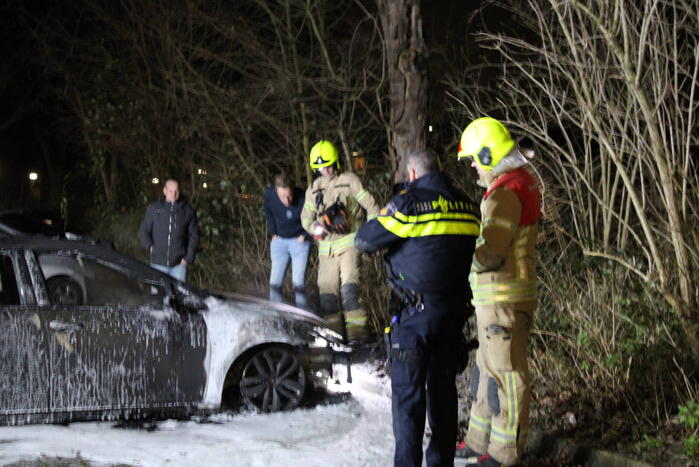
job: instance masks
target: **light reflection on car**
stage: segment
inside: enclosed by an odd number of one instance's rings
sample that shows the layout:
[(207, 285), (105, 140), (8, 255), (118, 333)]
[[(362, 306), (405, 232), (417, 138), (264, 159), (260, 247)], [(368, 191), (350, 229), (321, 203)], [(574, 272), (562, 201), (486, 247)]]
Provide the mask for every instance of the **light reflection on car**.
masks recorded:
[[(237, 404), (265, 412), (294, 409), (314, 385), (322, 385), (331, 375), (333, 361), (346, 360), (349, 350), (323, 320), (309, 312), (291, 306), (240, 295), (206, 292), (190, 287), (139, 262), (103, 246), (77, 241), (28, 237), (0, 239), (0, 389), (0, 424), (67, 422), (77, 420), (176, 416), (211, 411)], [(59, 296), (49, 294), (44, 272), (49, 264), (69, 264), (83, 292), (80, 303), (61, 300)]]

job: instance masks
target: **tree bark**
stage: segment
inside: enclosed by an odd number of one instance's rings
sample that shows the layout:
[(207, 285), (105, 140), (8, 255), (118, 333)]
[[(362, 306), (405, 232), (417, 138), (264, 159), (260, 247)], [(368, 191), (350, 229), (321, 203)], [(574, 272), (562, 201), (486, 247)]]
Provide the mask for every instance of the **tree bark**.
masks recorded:
[(407, 155), (414, 150), (424, 148), (426, 143), (425, 127), (427, 104), (427, 59), (428, 53), (422, 34), (422, 21), (419, 0), (377, 0), (379, 13), (381, 20), (388, 70), (390, 103), (389, 140), (389, 157), (396, 183), (406, 179), (405, 164)]

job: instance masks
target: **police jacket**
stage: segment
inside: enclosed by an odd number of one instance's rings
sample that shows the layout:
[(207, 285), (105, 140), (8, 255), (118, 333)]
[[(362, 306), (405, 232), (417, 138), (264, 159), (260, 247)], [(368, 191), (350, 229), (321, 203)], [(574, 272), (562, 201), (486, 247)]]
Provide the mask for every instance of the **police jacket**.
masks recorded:
[(445, 175), (437, 171), (423, 176), (409, 184), (382, 209), (377, 218), (368, 222), (356, 233), (355, 245), (361, 252), (371, 252), (388, 248), (387, 257), (390, 268), (389, 272), (402, 288), (421, 293), (460, 295), (467, 290), (468, 274), (480, 225), (477, 206), (451, 186)]
[(332, 233), (324, 237), (318, 244), (318, 256), (334, 256), (354, 246), (354, 234), (361, 224), (360, 217), (361, 212), (360, 207), (366, 210), (367, 220), (375, 217), (379, 209), (375, 199), (363, 186), (360, 179), (354, 173), (344, 172), (327, 177), (320, 176), (314, 180), (312, 184), (306, 190), (304, 207), (301, 216), (301, 221), (304, 228), (313, 236), (312, 227), (313, 222), (320, 222), (325, 211), (335, 203), (340, 202), (345, 206), (348, 217), (349, 233)]
[(499, 176), (488, 188), (481, 203), (482, 221), (482, 230), (473, 259), (472, 272), (469, 278), (473, 292), (473, 305), (483, 307), (516, 304), (518, 309), (532, 309), (536, 307), (538, 279), (536, 273), (536, 265), (537, 261), (535, 248), (538, 231), (538, 221), (541, 216), (540, 207), (540, 192), (535, 178), (523, 167)]
[(152, 247), (150, 258), (151, 263), (172, 267), (180, 263), (183, 258), (190, 264), (194, 261), (195, 254), (199, 244), (199, 237), (197, 217), (193, 208), (187, 204), (183, 197), (178, 198), (174, 203), (167, 202), (162, 195), (159, 200), (148, 206), (143, 220), (139, 228), (138, 237), (142, 245), (148, 250)]

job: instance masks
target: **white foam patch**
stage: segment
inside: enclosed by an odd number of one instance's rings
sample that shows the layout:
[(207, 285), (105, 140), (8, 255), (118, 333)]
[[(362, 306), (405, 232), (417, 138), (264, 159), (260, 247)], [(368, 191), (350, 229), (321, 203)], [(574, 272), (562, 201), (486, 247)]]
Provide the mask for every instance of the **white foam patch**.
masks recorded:
[(233, 300), (221, 300), (210, 296), (205, 302), (209, 310), (202, 313), (207, 327), (207, 351), (205, 363), (208, 379), (202, 406), (215, 407), (219, 405), (224, 381), (227, 371), (240, 354), (253, 346), (265, 343), (283, 343), (293, 345), (304, 343), (307, 336), (294, 334), (291, 323), (301, 321), (314, 322), (303, 316), (278, 307), (273, 303), (262, 300), (241, 302)]
[(207, 350), (205, 362), (205, 367), (207, 371), (207, 384), (203, 401), (203, 405), (218, 406), (220, 402), (223, 385), (226, 373), (238, 352), (236, 351), (239, 338), (241, 325), (244, 320), (249, 319), (249, 315), (246, 311), (233, 309), (231, 305), (223, 301), (211, 297), (206, 300), (208, 310), (202, 314), (207, 327)]
[[(168, 420), (158, 423), (154, 431), (136, 429), (116, 428), (114, 422), (86, 423), (75, 423), (68, 426), (43, 425), (12, 427), (3, 427), (0, 431), (0, 465), (44, 457), (80, 458), (96, 465), (109, 465), (119, 463), (142, 466), (189, 466), (193, 465), (266, 467), (279, 465), (295, 467), (360, 466), (374, 467), (391, 465), (394, 446), (391, 424), (390, 398), (376, 394), (381, 391), (368, 391), (354, 385), (349, 385), (353, 398), (337, 404), (273, 414), (220, 414), (207, 418), (208, 423)], [(365, 385), (373, 380), (377, 387), (385, 387), (385, 381), (367, 366), (353, 367), (353, 376)]]

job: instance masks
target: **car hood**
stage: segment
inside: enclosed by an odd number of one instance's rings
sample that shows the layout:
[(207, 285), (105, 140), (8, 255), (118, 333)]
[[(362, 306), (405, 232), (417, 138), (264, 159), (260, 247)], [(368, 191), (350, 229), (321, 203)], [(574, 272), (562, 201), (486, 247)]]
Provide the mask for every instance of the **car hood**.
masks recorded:
[[(324, 337), (337, 343), (342, 343), (342, 337), (330, 329), (329, 324), (326, 320), (309, 311), (288, 304), (275, 302), (260, 298), (239, 293), (222, 291), (207, 292), (209, 297), (222, 300), (232, 306), (232, 308), (261, 315), (265, 315), (269, 317), (307, 323), (316, 327), (322, 328)], [(210, 303), (209, 299), (204, 302)]]
[(277, 316), (285, 316), (293, 319), (305, 321), (317, 325), (328, 327), (328, 322), (311, 312), (283, 303), (273, 302), (260, 298), (232, 292), (215, 291), (210, 294), (216, 298), (221, 298), (237, 303), (241, 308), (250, 309), (254, 309), (256, 312), (269, 314)]

